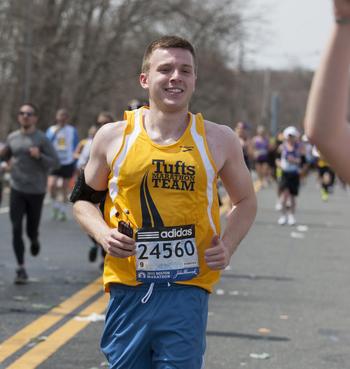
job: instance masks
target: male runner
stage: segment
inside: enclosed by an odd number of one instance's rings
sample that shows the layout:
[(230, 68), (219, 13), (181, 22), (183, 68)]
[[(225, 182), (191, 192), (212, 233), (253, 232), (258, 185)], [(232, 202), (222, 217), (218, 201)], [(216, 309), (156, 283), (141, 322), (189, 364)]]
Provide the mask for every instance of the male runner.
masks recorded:
[(308, 102), (305, 124), (305, 130), (311, 142), (315, 144), (327, 161), (339, 176), (350, 184), (350, 168), (349, 164), (350, 150), (350, 128), (347, 118), (348, 113), (349, 85), (348, 80), (350, 65), (350, 0), (333, 0), (334, 8), (335, 22), (327, 48), (325, 50), (321, 64), (315, 75)]
[(252, 149), (252, 144), (251, 139), (249, 136), (248, 124), (242, 121), (237, 122), (237, 123), (235, 127), (235, 132), (237, 135), (241, 145), (243, 151), (243, 155), (245, 163), (248, 169), (251, 170), (252, 156), (253, 156)]
[(283, 225), (287, 224), (293, 226), (296, 222), (295, 218), (296, 202), (296, 197), (298, 196), (300, 184), (300, 174), (302, 158), (302, 148), (299, 141), (299, 131), (293, 126), (288, 126), (283, 132), (284, 139), (279, 148), (280, 158), (276, 160), (278, 166), (281, 170), (281, 177), (278, 186), (279, 199), (281, 202), (281, 215), (278, 220), (278, 225)]
[[(76, 148), (79, 142), (78, 135), (76, 128), (68, 123), (69, 119), (69, 115), (67, 109), (59, 109), (56, 113), (55, 117), (56, 123), (48, 128), (46, 134), (56, 150), (60, 161), (60, 167), (52, 171), (50, 174), (48, 182), (48, 189), (52, 202), (53, 218), (64, 221), (67, 217), (67, 212), (68, 194), (70, 191), (69, 184), (75, 172), (76, 161), (74, 154)], [(62, 183), (61, 189), (59, 186), (59, 179)]]
[(264, 126), (259, 125), (256, 131), (256, 135), (252, 139), (252, 148), (255, 165), (255, 169), (259, 180), (262, 187), (264, 188), (268, 186), (270, 178), (270, 170), (268, 161), (269, 157), (270, 143), (269, 137)]
[[(97, 130), (105, 124), (110, 123), (115, 121), (111, 113), (106, 111), (101, 111), (97, 117), (96, 123), (90, 127), (89, 132), (89, 136), (86, 140), (86, 142), (77, 162), (77, 169), (78, 173), (85, 168), (89, 158), (92, 142)], [(90, 262), (95, 262), (97, 258), (99, 248), (101, 251), (102, 261), (99, 266), (103, 271), (104, 264), (103, 260), (104, 260), (105, 253), (104, 249), (100, 247), (94, 238), (90, 237), (93, 243), (89, 251), (88, 257)], [(104, 205), (104, 201), (101, 201), (100, 205), (100, 209), (103, 209)]]
[(25, 284), (28, 280), (28, 276), (25, 265), (25, 244), (23, 238), (23, 220), (26, 216), (26, 232), (30, 242), (30, 251), (33, 256), (38, 255), (40, 251), (39, 228), (42, 208), (45, 195), (49, 169), (54, 168), (59, 166), (59, 160), (53, 147), (43, 132), (37, 129), (36, 125), (38, 120), (38, 110), (34, 104), (26, 103), (20, 107), (17, 118), (20, 126), (20, 128), (8, 135), (5, 146), (0, 151), (0, 159), (10, 161), (10, 170), (11, 174), (10, 185), (11, 189), (10, 194), (10, 218), (12, 227), (13, 247), (18, 266), (16, 270), (15, 284)]
[[(85, 169), (85, 181), (81, 178), (72, 195), (74, 213), (79, 223), (106, 251), (104, 274), (104, 284), (111, 297), (101, 344), (111, 368), (145, 369), (158, 368), (199, 369), (203, 367), (208, 303), (208, 294), (219, 279), (220, 273), (230, 262), (231, 257), (253, 222), (256, 212), (256, 199), (250, 176), (244, 161), (240, 141), (230, 128), (204, 120), (201, 114), (191, 114), (188, 110), (196, 81), (196, 59), (193, 47), (187, 40), (174, 36), (165, 36), (149, 44), (145, 52), (140, 79), (141, 86), (148, 91), (150, 106), (126, 113), (124, 121), (105, 125), (96, 133), (89, 161)], [(219, 209), (216, 185), (219, 174), (233, 204), (232, 210), (227, 217), (226, 226), (221, 236), (219, 221)], [(95, 204), (107, 192), (104, 219)]]
[(333, 189), (335, 182), (335, 174), (331, 167), (329, 166), (328, 162), (324, 160), (324, 159), (315, 145), (312, 150), (313, 155), (316, 160), (316, 166), (318, 173), (318, 179), (320, 187), (321, 193), (321, 199), (324, 201), (328, 201), (330, 193), (333, 193)]

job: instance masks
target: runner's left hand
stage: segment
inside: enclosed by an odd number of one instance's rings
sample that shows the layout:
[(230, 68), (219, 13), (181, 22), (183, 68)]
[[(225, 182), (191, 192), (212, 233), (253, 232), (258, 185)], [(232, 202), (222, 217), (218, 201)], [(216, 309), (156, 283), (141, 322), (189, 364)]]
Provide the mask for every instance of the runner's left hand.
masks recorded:
[(38, 147), (34, 146), (32, 147), (30, 147), (29, 150), (30, 156), (31, 156), (36, 159), (39, 159), (41, 155), (40, 150)]
[(205, 252), (205, 259), (207, 264), (210, 269), (217, 270), (223, 270), (229, 265), (231, 256), (228, 249), (218, 235), (214, 235), (210, 246)]

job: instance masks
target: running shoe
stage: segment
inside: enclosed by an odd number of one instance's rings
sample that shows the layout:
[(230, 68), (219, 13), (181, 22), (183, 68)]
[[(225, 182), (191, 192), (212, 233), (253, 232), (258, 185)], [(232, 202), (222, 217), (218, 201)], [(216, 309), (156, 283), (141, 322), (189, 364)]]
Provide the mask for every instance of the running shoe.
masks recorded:
[(40, 250), (40, 244), (38, 240), (33, 240), (31, 243), (30, 247), (30, 251), (32, 256), (37, 256), (39, 254)]
[(326, 202), (327, 200), (328, 202), (329, 196), (328, 192), (324, 189), (322, 187), (321, 192), (321, 196), (322, 200)]
[(291, 225), (289, 226), (295, 225), (296, 221), (294, 215), (292, 214), (288, 214), (288, 218), (287, 221), (288, 225)]
[(65, 221), (67, 220), (67, 216), (65, 212), (60, 211), (58, 215), (58, 220), (61, 221)]
[(277, 201), (275, 206), (275, 210), (277, 211), (281, 211), (282, 209), (282, 205), (280, 201)]
[(285, 225), (287, 222), (287, 217), (284, 215), (282, 215), (278, 220), (278, 224), (281, 225)]
[(59, 209), (55, 207), (53, 207), (52, 210), (52, 219), (54, 220), (58, 220), (59, 214)]
[(26, 284), (28, 281), (28, 276), (26, 270), (22, 267), (21, 267), (16, 270), (16, 276), (14, 282), (16, 284)]

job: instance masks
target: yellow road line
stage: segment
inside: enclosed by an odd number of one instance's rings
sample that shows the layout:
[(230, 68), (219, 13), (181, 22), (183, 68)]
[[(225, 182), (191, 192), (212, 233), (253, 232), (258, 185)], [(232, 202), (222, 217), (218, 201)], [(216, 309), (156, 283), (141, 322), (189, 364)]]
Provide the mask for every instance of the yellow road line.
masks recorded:
[(52, 309), (47, 313), (34, 321), (19, 331), (14, 335), (2, 343), (0, 345), (0, 361), (4, 360), (22, 347), (30, 342), (34, 338), (38, 336), (75, 309), (81, 305), (98, 292), (101, 291), (102, 282), (102, 278), (100, 277), (84, 288), (76, 293), (56, 307)]
[[(59, 328), (47, 338), (47, 340), (39, 343), (34, 347), (5, 369), (34, 369), (36, 368), (53, 354), (62, 346), (89, 324), (90, 320), (78, 320), (73, 318)], [(103, 296), (91, 304), (78, 315), (80, 317), (86, 317), (93, 313), (101, 314), (105, 311), (108, 301), (108, 297), (105, 293)]]

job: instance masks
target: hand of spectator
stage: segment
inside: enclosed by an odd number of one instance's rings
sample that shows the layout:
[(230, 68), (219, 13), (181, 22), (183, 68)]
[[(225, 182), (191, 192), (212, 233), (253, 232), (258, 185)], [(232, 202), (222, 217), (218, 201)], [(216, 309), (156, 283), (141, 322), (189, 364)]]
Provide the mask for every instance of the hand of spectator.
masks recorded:
[(350, 0), (333, 0), (334, 6), (334, 13), (336, 18), (350, 18)]

